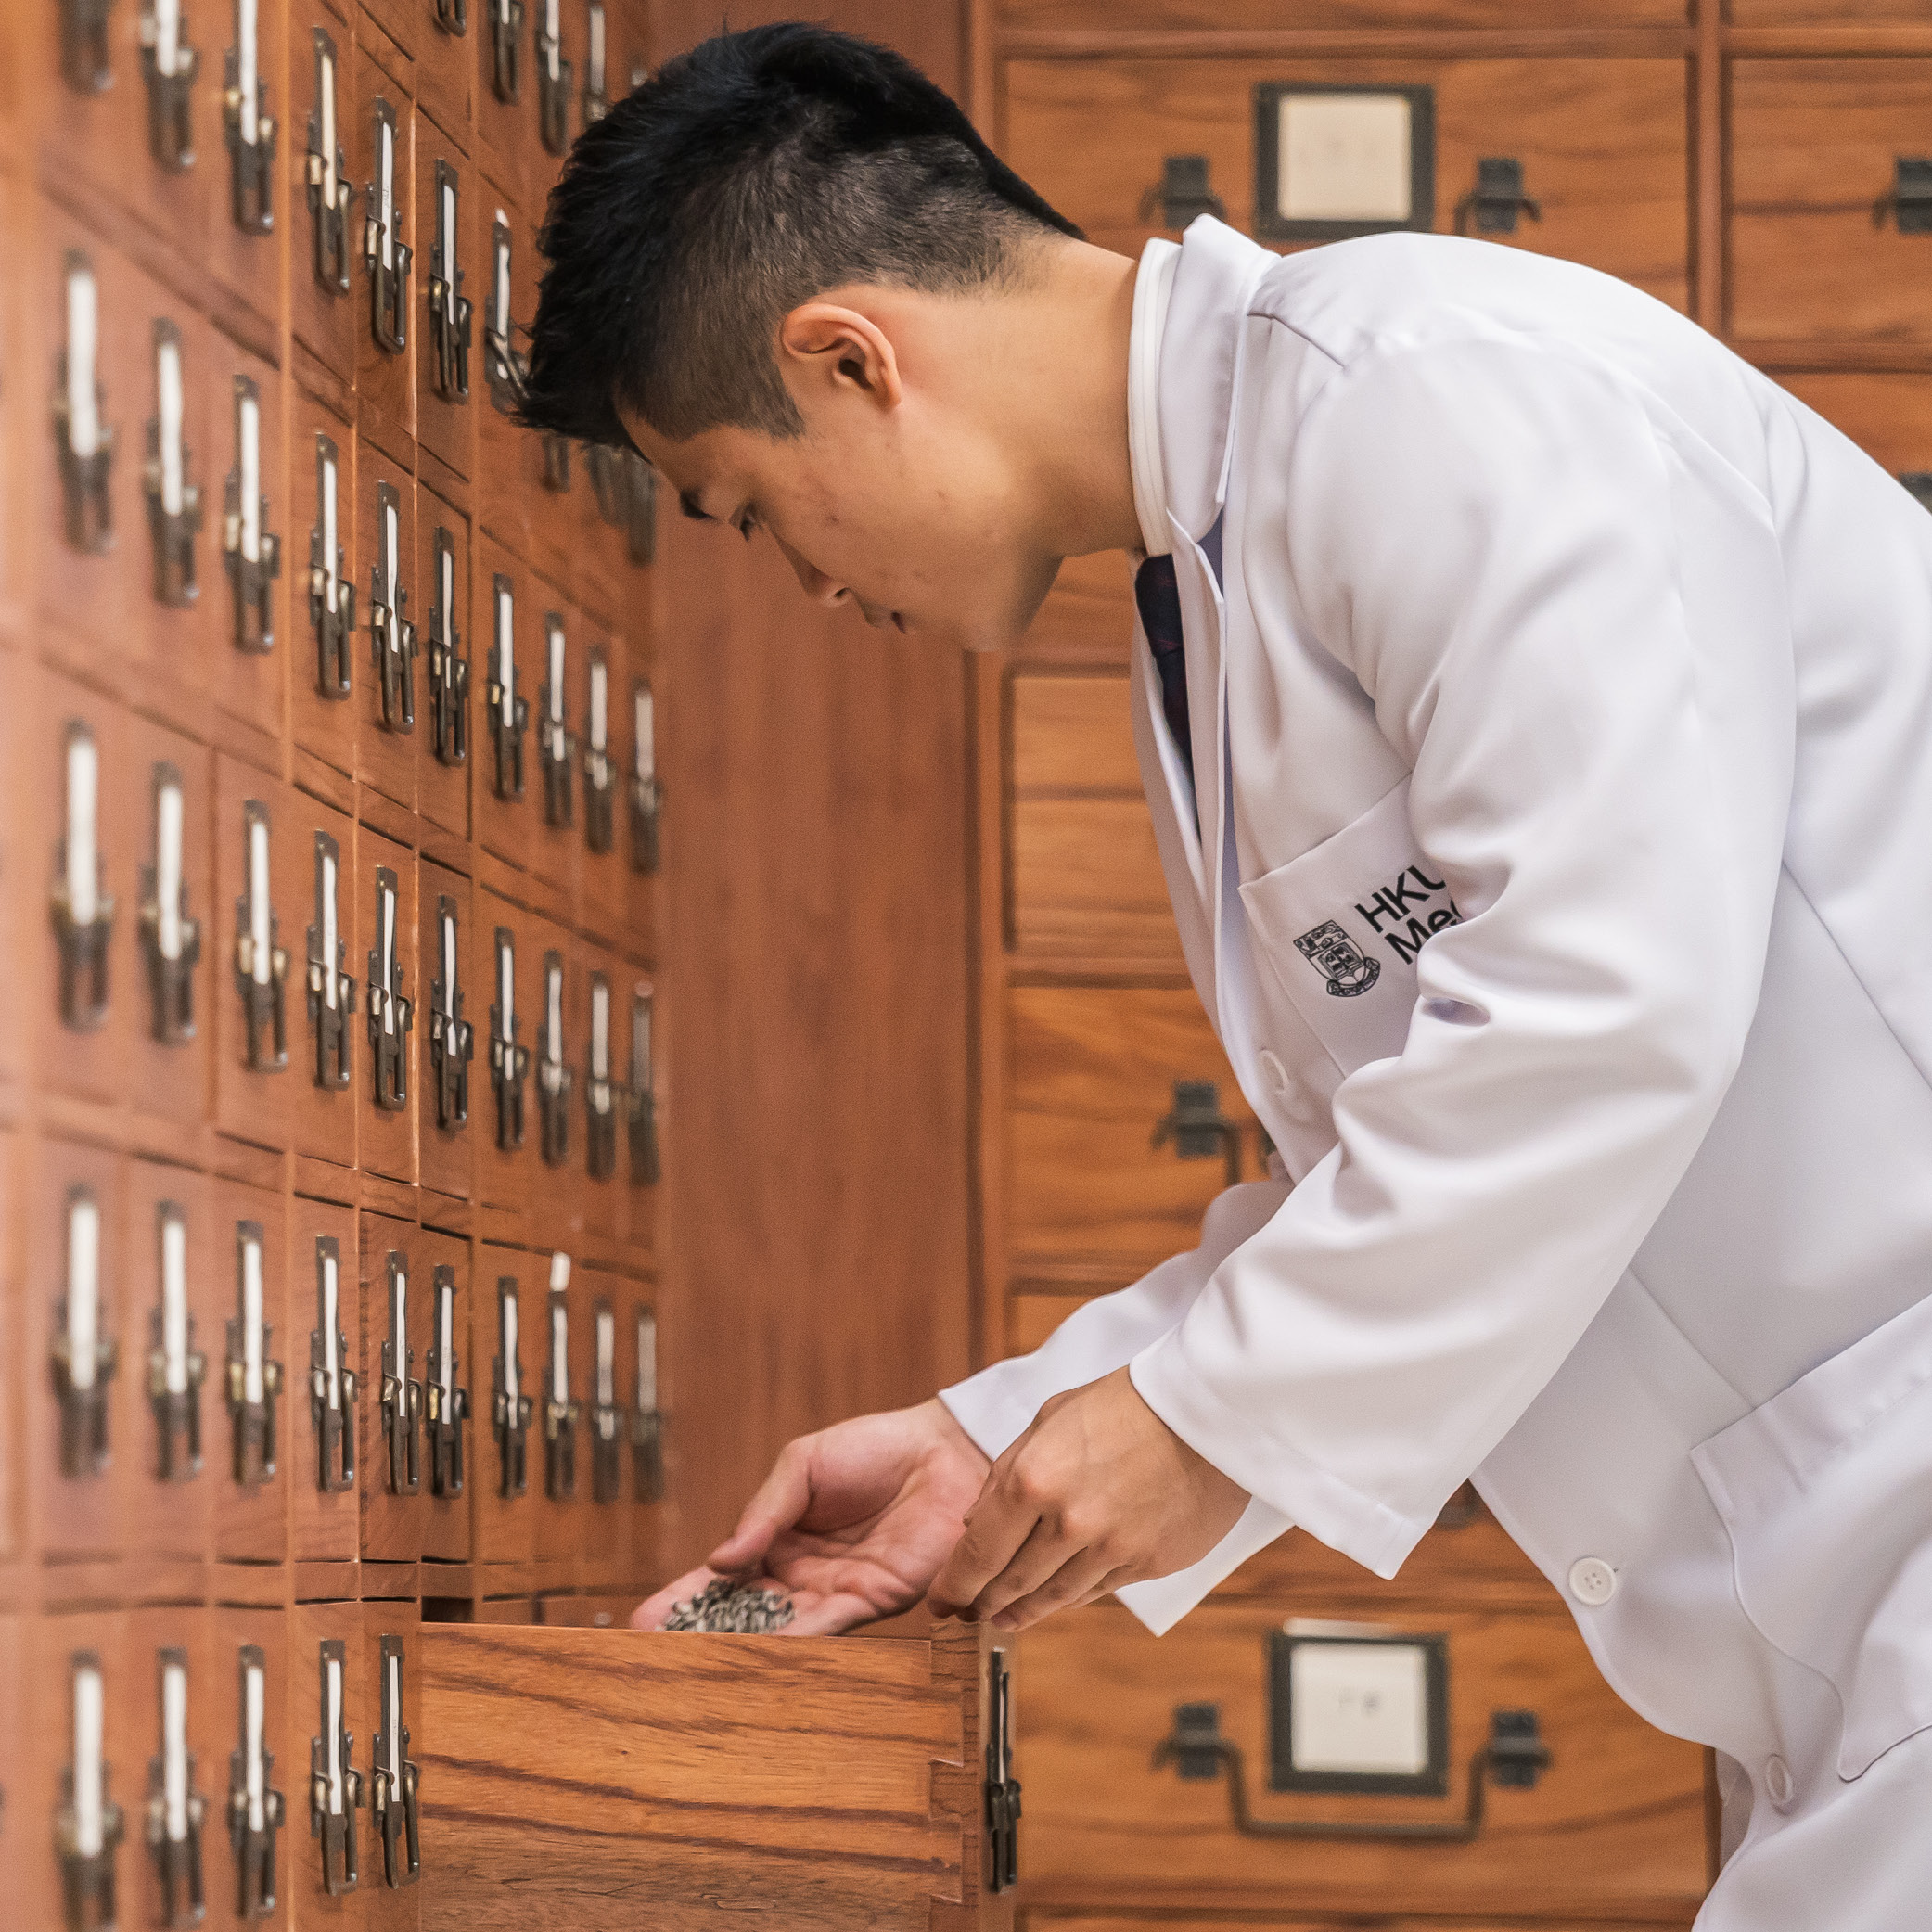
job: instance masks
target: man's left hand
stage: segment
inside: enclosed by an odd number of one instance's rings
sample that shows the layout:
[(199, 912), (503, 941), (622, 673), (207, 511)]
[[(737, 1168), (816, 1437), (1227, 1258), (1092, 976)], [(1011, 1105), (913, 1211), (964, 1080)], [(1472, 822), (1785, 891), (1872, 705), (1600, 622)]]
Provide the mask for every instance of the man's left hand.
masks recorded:
[(1241, 1517), (1249, 1496), (1181, 1439), (1146, 1406), (1124, 1367), (1084, 1388), (1055, 1397), (1043, 1405), (1032, 1426), (998, 1459), (967, 1516), (964, 1533), (932, 1587), (928, 1600), (936, 1611), (990, 1622), (1002, 1631), (1020, 1631), (1053, 1611), (1086, 1603), (1126, 1584), (1183, 1570), (1208, 1555)]

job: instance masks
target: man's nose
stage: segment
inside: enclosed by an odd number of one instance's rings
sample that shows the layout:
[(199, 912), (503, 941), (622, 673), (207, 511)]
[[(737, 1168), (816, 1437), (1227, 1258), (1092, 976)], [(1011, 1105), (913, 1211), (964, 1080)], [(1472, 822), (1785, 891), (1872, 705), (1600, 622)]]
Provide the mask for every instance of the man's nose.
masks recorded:
[(790, 564), (807, 595), (814, 601), (831, 608), (839, 606), (850, 599), (851, 593), (847, 587), (814, 566), (781, 541), (779, 547)]

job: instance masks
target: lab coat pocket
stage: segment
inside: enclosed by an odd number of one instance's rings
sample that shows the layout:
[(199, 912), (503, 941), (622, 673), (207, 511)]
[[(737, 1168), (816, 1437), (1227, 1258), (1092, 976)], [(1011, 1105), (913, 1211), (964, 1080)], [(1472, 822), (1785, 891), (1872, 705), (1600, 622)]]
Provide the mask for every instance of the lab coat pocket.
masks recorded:
[(1430, 936), (1462, 918), (1447, 884), (1417, 850), (1408, 814), (1409, 780), (1405, 778), (1360, 818), (1295, 860), (1239, 888), (1256, 947), (1273, 982), (1346, 1075), (1371, 1061), (1398, 1056), (1405, 1044), (1417, 992), (1416, 954)]
[(1932, 1298), (1908, 1309), (1693, 1452), (1693, 1462), (1732, 1540), (1737, 1589), (1746, 1612), (1769, 1642), (1833, 1683), (1844, 1707), (1838, 1773), (1855, 1779), (1891, 1746), (1932, 1723)]

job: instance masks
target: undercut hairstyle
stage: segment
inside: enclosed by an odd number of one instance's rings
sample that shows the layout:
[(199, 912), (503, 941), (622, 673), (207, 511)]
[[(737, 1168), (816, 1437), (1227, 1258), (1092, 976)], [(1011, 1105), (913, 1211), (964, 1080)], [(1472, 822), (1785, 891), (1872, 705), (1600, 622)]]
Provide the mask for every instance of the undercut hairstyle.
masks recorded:
[(673, 60), (578, 138), (550, 200), (539, 244), (546, 260), (518, 413), (527, 425), (590, 442), (629, 446), (619, 405), (674, 441), (725, 425), (789, 439), (804, 423), (778, 371), (777, 339), (782, 318), (801, 303), (840, 286), (868, 284), (945, 293), (1018, 283), (1042, 240), (1081, 234), (992, 154), (949, 96), (896, 52), (820, 27), (788, 23), (717, 35)]

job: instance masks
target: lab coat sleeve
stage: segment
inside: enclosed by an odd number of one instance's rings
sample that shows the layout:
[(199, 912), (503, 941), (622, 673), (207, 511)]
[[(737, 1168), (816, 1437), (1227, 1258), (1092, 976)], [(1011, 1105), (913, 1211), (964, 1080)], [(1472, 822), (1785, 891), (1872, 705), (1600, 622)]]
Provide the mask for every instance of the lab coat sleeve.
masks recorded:
[(1088, 1384), (1127, 1364), (1150, 1340), (1174, 1327), (1220, 1262), (1265, 1224), (1286, 1197), (1286, 1183), (1254, 1182), (1227, 1188), (1211, 1203), (1204, 1219), (1199, 1247), (1170, 1260), (1127, 1288), (1091, 1300), (1059, 1324), (1045, 1343), (1028, 1355), (1004, 1361), (941, 1392), (940, 1399), (982, 1452), (995, 1460), (1030, 1427), (1042, 1404), (1052, 1396)]
[[(1558, 343), (1466, 340), (1369, 352), (1335, 374), (1275, 454), (1254, 454), (1242, 568), (1264, 642), (1273, 624), (1314, 636), (1373, 700), (1379, 729), (1412, 766), (1410, 816), (1419, 852), (1449, 878), (1464, 920), (1427, 941), (1404, 1046), (1351, 1072), (1333, 1100), (1337, 1145), (1132, 1363), (1136, 1388), (1178, 1434), (1259, 1500), (1380, 1575), (1392, 1575), (1448, 1498), (1516, 1420), (1584, 1332), (1694, 1157), (1737, 1065), (1758, 997), (1792, 780), (1795, 701), (1789, 629), (1775, 530), (1763, 498), (1626, 377)], [(1268, 608), (1267, 540), (1287, 544)], [(1280, 517), (1257, 532), (1255, 504)]]

